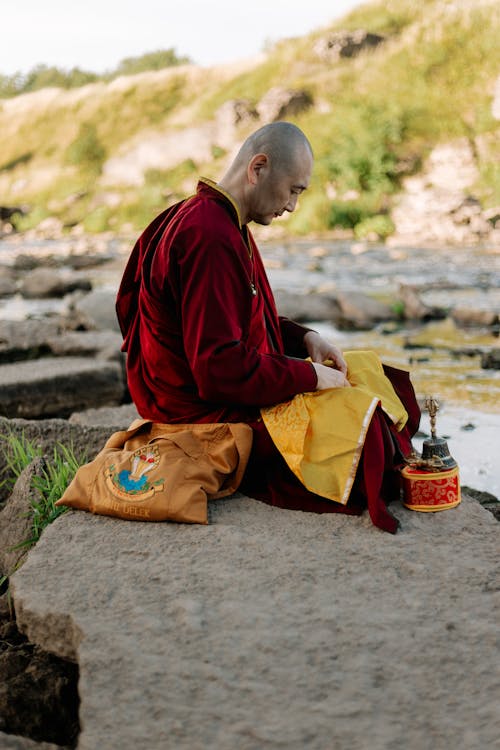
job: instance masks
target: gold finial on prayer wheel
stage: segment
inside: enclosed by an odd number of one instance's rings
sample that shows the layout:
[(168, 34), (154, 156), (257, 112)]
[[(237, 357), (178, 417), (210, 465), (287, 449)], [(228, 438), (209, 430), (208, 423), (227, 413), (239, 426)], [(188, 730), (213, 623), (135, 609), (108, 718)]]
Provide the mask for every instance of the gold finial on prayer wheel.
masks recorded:
[(431, 436), (423, 441), (422, 460), (429, 462), (430, 465), (437, 466), (441, 466), (444, 468), (456, 467), (456, 462), (450, 454), (446, 440), (436, 436), (436, 415), (439, 409), (440, 405), (438, 400), (432, 396), (426, 396), (425, 401), (425, 405), (430, 416)]
[(436, 415), (439, 409), (439, 401), (432, 396), (425, 396), (425, 404), (428, 411), (430, 418), (431, 432), (431, 436), (434, 440), (436, 437)]

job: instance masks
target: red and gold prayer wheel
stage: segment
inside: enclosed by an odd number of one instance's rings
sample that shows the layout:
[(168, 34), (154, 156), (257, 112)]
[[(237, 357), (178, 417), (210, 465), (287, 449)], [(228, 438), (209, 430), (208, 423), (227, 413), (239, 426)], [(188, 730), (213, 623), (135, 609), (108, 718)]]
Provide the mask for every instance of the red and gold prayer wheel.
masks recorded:
[(439, 403), (435, 398), (428, 396), (425, 402), (431, 421), (431, 437), (423, 441), (423, 449), (421, 458), (414, 455), (408, 459), (408, 466), (402, 469), (403, 504), (411, 510), (429, 512), (439, 511), (456, 507), (461, 501), (459, 470), (456, 462), (450, 454), (446, 440), (436, 436), (435, 424)]
[(458, 465), (448, 470), (431, 471), (415, 467), (407, 466), (401, 470), (403, 489), (403, 504), (411, 510), (429, 512), (439, 511), (455, 507), (461, 502), (461, 497)]

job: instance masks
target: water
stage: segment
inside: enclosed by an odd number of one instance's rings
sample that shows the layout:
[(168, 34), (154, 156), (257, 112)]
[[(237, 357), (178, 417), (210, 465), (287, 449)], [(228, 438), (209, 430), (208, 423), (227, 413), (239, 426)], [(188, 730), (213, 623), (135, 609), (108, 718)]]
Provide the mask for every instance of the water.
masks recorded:
[[(462, 483), (500, 495), (500, 371), (482, 369), (479, 351), (500, 345), (490, 329), (459, 329), (449, 319), (423, 325), (397, 327), (390, 331), (383, 324), (371, 331), (357, 332), (337, 331), (332, 325), (322, 322), (308, 324), (335, 342), (343, 349), (374, 349), (384, 362), (409, 371), (418, 397), (432, 394), (440, 399), (441, 406), (437, 420), (438, 434), (449, 437), (449, 448), (459, 463)], [(462, 247), (439, 249), (401, 248), (346, 241), (289, 240), (282, 242), (261, 242), (260, 246), (272, 287), (309, 295), (320, 292), (363, 291), (388, 301), (396, 301), (401, 283), (418, 286), (421, 298), (428, 305), (448, 308), (457, 307), (500, 312), (500, 254), (476, 247)], [(90, 279), (95, 287), (116, 291), (125, 263), (135, 238), (124, 241), (115, 238), (28, 242), (15, 239), (0, 240), (0, 263), (10, 264), (20, 252), (40, 256), (64, 256), (74, 253), (107, 254), (111, 259), (107, 264), (78, 272)], [(19, 296), (0, 300), (0, 319), (20, 319), (63, 312), (67, 303), (63, 300), (24, 300)], [(429, 433), (428, 419), (424, 413), (421, 428)]]

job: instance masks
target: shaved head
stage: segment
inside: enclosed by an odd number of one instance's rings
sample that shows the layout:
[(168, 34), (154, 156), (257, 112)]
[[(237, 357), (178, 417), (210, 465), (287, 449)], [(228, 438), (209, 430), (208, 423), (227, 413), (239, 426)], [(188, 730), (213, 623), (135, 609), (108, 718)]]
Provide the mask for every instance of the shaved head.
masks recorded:
[(261, 224), (269, 224), (284, 213), (294, 211), (300, 194), (308, 187), (313, 165), (313, 157), (311, 145), (302, 131), (292, 123), (281, 121), (265, 125), (250, 135), (244, 142), (225, 175), (219, 182), (219, 186), (227, 192), (238, 205), (242, 224), (252, 221)]
[(307, 151), (312, 158), (312, 148), (307, 138), (299, 128), (291, 123), (281, 121), (265, 125), (250, 135), (243, 144), (235, 159), (236, 164), (247, 163), (256, 155), (260, 153), (266, 154), (270, 160), (271, 170), (285, 172), (294, 167), (298, 159)]

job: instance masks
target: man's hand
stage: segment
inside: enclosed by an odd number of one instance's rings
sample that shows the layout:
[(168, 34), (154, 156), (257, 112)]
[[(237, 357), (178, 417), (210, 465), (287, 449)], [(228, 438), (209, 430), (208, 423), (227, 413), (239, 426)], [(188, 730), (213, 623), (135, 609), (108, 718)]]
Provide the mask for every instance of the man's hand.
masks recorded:
[(324, 339), (317, 333), (313, 331), (308, 331), (304, 337), (304, 344), (313, 363), (322, 363), (329, 359), (332, 363), (332, 367), (339, 371), (345, 376), (347, 373), (347, 365), (340, 350), (335, 346)]
[(313, 362), (312, 363), (317, 375), (317, 381), (316, 390), (322, 390), (331, 388), (350, 387), (350, 384), (345, 375), (341, 372), (333, 367)]

